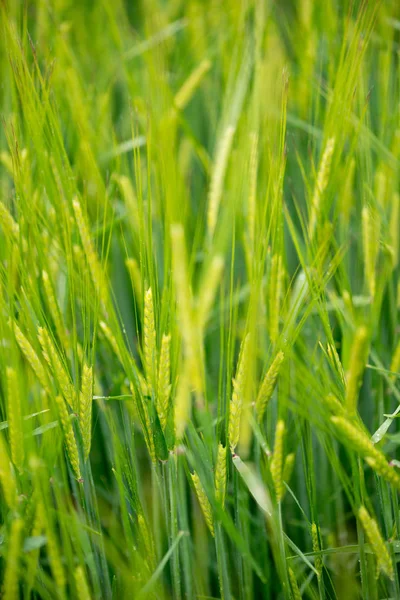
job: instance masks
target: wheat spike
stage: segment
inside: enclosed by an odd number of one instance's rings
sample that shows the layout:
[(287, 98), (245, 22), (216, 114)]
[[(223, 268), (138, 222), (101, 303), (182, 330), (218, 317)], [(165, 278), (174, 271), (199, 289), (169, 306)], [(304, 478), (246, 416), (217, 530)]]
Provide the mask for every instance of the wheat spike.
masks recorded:
[(76, 411), (77, 410), (75, 389), (71, 382), (69, 375), (63, 365), (56, 348), (46, 328), (39, 327), (38, 332), (38, 338), (42, 348), (43, 355), (59, 385), (65, 399), (71, 408)]
[(42, 272), (42, 278), (46, 295), (46, 299), (51, 317), (53, 321), (59, 338), (63, 345), (67, 348), (69, 343), (68, 339), (66, 335), (65, 330), (61, 316), (59, 307), (54, 291), (53, 286), (50, 280), (48, 273), (44, 270)]
[(93, 372), (92, 367), (90, 367), (85, 363), (83, 367), (79, 409), (79, 416), (82, 439), (83, 443), (84, 458), (86, 461), (90, 453), (91, 441), (91, 428), (92, 414), (93, 392)]
[(311, 239), (313, 238), (321, 209), (321, 199), (326, 189), (329, 179), (331, 163), (335, 145), (335, 138), (329, 138), (326, 144), (321, 160), (317, 175), (317, 179), (312, 200), (309, 224), (309, 235)]
[(371, 297), (374, 298), (376, 285), (376, 265), (379, 249), (379, 232), (380, 226), (377, 214), (373, 212), (371, 208), (365, 205), (362, 210), (362, 236), (364, 256), (364, 263), (365, 279), (366, 279)]
[(140, 269), (137, 260), (133, 258), (128, 258), (126, 261), (126, 265), (128, 269), (130, 276), (133, 289), (136, 296), (137, 303), (142, 303), (142, 283)]
[(83, 213), (81, 205), (78, 199), (75, 198), (72, 203), (76, 221), (81, 239), (87, 262), (92, 279), (93, 284), (103, 302), (106, 303), (108, 295), (105, 279), (100, 261), (91, 239), (89, 226), (88, 226), (86, 218)]
[(160, 358), (159, 367), (156, 404), (158, 414), (162, 428), (165, 429), (167, 422), (171, 389), (170, 376), (170, 346), (171, 336), (164, 334), (162, 338)]
[(5, 233), (8, 237), (12, 239), (14, 238), (18, 238), (19, 234), (19, 225), (15, 221), (11, 214), (4, 204), (4, 203), (0, 202), (0, 223)]
[(343, 437), (342, 438), (346, 439), (349, 443), (374, 469), (379, 474), (390, 483), (400, 489), (400, 478), (394, 470), (388, 464), (385, 455), (376, 448), (370, 439), (361, 429), (350, 422), (345, 417), (335, 416), (330, 418)]
[(79, 454), (74, 432), (73, 428), (64, 399), (60, 396), (56, 396), (56, 400), (65, 441), (66, 450), (73, 470), (78, 481), (82, 479), (80, 471)]
[(214, 527), (213, 522), (212, 511), (210, 503), (208, 499), (198, 476), (195, 471), (191, 476), (199, 503), (203, 513), (206, 522), (212, 536), (214, 536)]
[(292, 475), (295, 462), (295, 453), (291, 453), (286, 456), (283, 467), (282, 480), (287, 483), (290, 481)]
[(49, 393), (49, 386), (48, 381), (45, 370), (43, 366), (41, 361), (30, 343), (22, 332), (18, 325), (14, 321), (13, 326), (14, 332), (17, 343), (21, 351), (24, 355), (40, 383), (45, 391)]
[(258, 421), (261, 422), (265, 412), (266, 407), (273, 393), (282, 363), (284, 359), (284, 353), (280, 350), (274, 359), (263, 380), (258, 393), (256, 401), (256, 409)]
[(392, 581), (394, 578), (394, 571), (392, 561), (376, 522), (369, 514), (365, 507), (361, 506), (358, 512), (358, 515), (370, 544), (371, 544), (373, 550), (377, 561), (377, 570), (384, 572)]
[(290, 567), (288, 570), (289, 576), (289, 580), (293, 597), (294, 600), (302, 600), (301, 594), (299, 589), (295, 575), (292, 569)]
[(120, 362), (123, 363), (122, 358), (118, 345), (117, 341), (110, 328), (104, 321), (100, 321), (99, 324), (101, 330), (111, 347), (113, 351), (117, 357)]
[(312, 523), (311, 529), (312, 543), (313, 547), (313, 551), (315, 554), (314, 563), (318, 578), (320, 578), (322, 574), (322, 569), (323, 565), (322, 558), (320, 552), (321, 550), (319, 542), (319, 532), (316, 523)]
[(215, 473), (215, 485), (216, 497), (222, 506), (224, 506), (226, 490), (227, 470), (226, 458), (227, 454), (227, 449), (220, 442), (218, 446), (217, 459)]
[(148, 385), (154, 390), (156, 386), (157, 358), (155, 321), (154, 312), (153, 297), (151, 287), (145, 292), (144, 313), (144, 359), (145, 369)]
[(350, 415), (354, 415), (357, 411), (357, 405), (359, 389), (362, 382), (362, 376), (364, 371), (367, 358), (368, 346), (368, 332), (366, 326), (362, 326), (357, 329), (352, 346), (349, 368), (346, 375), (346, 395), (345, 399), (346, 403), (346, 407)]
[(270, 465), (271, 474), (275, 489), (277, 502), (280, 502), (283, 496), (284, 491), (282, 474), (283, 472), (283, 446), (285, 431), (285, 425), (283, 420), (279, 420), (276, 427), (274, 449)]
[(379, 460), (375, 457), (366, 457), (365, 460), (373, 470), (375, 470), (377, 474), (381, 476), (389, 483), (395, 487), (400, 491), (400, 476), (397, 472), (394, 467), (389, 464), (385, 461)]
[(241, 344), (237, 368), (235, 377), (233, 380), (233, 390), (230, 404), (229, 423), (228, 434), (230, 449), (233, 454), (239, 441), (241, 416), (245, 391), (247, 370), (248, 350), (250, 334), (247, 333)]

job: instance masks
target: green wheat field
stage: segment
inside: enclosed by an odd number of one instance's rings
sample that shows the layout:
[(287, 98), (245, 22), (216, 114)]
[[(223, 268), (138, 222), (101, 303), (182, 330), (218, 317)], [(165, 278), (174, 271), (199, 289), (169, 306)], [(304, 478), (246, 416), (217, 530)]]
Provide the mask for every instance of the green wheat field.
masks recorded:
[(391, 0), (0, 0), (0, 597), (4, 600), (101, 600), (400, 599), (400, 185), (400, 2)]

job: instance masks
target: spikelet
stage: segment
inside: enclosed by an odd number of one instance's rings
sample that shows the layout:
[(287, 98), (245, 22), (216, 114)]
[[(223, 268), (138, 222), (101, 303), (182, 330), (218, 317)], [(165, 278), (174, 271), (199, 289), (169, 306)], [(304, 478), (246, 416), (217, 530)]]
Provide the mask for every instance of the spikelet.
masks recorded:
[(12, 522), (7, 553), (6, 567), (4, 577), (4, 585), (2, 598), (5, 600), (16, 600), (20, 597), (19, 592), (19, 556), (21, 552), (21, 537), (23, 526), (23, 520), (19, 518)]
[(351, 354), (349, 366), (346, 376), (346, 395), (345, 397), (346, 407), (350, 415), (354, 415), (357, 411), (357, 405), (359, 389), (362, 382), (362, 377), (365, 367), (368, 349), (368, 332), (366, 326), (362, 326), (357, 329), (351, 349)]
[(248, 234), (251, 252), (254, 252), (255, 242), (255, 233), (256, 211), (257, 185), (258, 152), (258, 135), (255, 131), (250, 134), (250, 141), (251, 145), (249, 167), (249, 183), (248, 206), (247, 212), (248, 230)]
[(91, 597), (87, 581), (84, 570), (82, 566), (78, 566), (75, 570), (74, 575), (78, 600), (91, 600)]
[(49, 393), (49, 386), (48, 381), (45, 370), (38, 356), (33, 348), (15, 321), (12, 326), (13, 326), (15, 337), (19, 347), (45, 391)]
[(334, 424), (344, 440), (348, 442), (364, 459), (368, 461), (371, 466), (373, 465), (374, 470), (390, 483), (394, 485), (400, 489), (400, 478), (394, 470), (389, 466), (385, 456), (374, 445), (368, 436), (360, 429), (351, 423), (344, 417), (336, 416), (330, 418)]
[(274, 359), (263, 380), (258, 393), (256, 401), (256, 412), (258, 421), (261, 422), (265, 412), (266, 407), (271, 397), (275, 387), (280, 368), (284, 359), (284, 353), (280, 350)]
[(183, 371), (179, 379), (175, 399), (174, 416), (175, 434), (177, 440), (181, 440), (184, 434), (187, 422), (190, 416), (191, 401), (188, 383), (188, 379), (185, 371)]
[(151, 532), (148, 527), (143, 514), (138, 513), (137, 517), (138, 521), (138, 525), (142, 538), (146, 554), (146, 558), (151, 562), (149, 563), (155, 565), (154, 543), (152, 537)]
[(397, 375), (399, 375), (400, 377), (400, 339), (399, 339), (392, 358), (390, 368), (391, 373), (390, 378), (393, 383), (396, 379)]
[(171, 336), (164, 334), (162, 338), (160, 358), (157, 389), (156, 406), (161, 425), (164, 431), (166, 426), (168, 414), (170, 393), (171, 393), (170, 374), (170, 346)]
[(334, 415), (338, 416), (342, 416), (346, 415), (346, 412), (344, 407), (340, 401), (331, 393), (330, 393), (325, 397), (323, 399), (324, 402), (328, 408)]
[(115, 354), (120, 362), (123, 363), (122, 358), (118, 345), (117, 341), (110, 328), (104, 321), (100, 321), (99, 324), (100, 328)]
[(148, 386), (145, 378), (140, 371), (137, 371), (137, 376), (138, 376), (141, 394), (145, 397), (150, 395)]
[(220, 254), (213, 257), (211, 264), (207, 273), (200, 291), (198, 300), (197, 317), (199, 327), (203, 328), (208, 320), (222, 274), (224, 266), (224, 259)]
[(83, 446), (84, 460), (87, 460), (90, 452), (91, 442), (92, 402), (93, 404), (93, 372), (92, 367), (90, 367), (85, 363), (83, 367), (79, 407), (79, 417)]
[(335, 145), (335, 140), (333, 137), (328, 139), (321, 160), (317, 176), (317, 179), (312, 200), (309, 224), (309, 235), (311, 239), (313, 238), (315, 231), (321, 208), (321, 199), (326, 189), (329, 179), (331, 163)]
[(16, 370), (8, 366), (6, 370), (7, 384), (7, 414), (9, 430), (11, 454), (12, 460), (16, 468), (21, 472), (23, 468), (24, 458), (24, 444), (22, 424), (21, 401), (17, 379)]
[(289, 575), (289, 580), (293, 598), (295, 600), (302, 600), (301, 594), (299, 589), (295, 575), (292, 569), (289, 567), (288, 571)]
[(219, 442), (218, 448), (217, 459), (215, 473), (215, 485), (216, 497), (222, 506), (224, 506), (225, 500), (226, 489), (227, 469), (226, 458), (227, 452), (227, 448), (220, 443)]
[(376, 265), (379, 249), (379, 220), (376, 214), (373, 213), (370, 207), (364, 206), (362, 210), (362, 235), (364, 258), (364, 266), (365, 278), (367, 282), (370, 295), (374, 299), (376, 284)]
[(38, 332), (38, 338), (42, 349), (43, 355), (59, 385), (65, 399), (69, 405), (73, 410), (77, 410), (75, 389), (71, 382), (69, 375), (63, 365), (60, 358), (57, 350), (52, 341), (52, 340), (46, 328), (39, 327)]
[(400, 491), (400, 477), (395, 468), (386, 462), (381, 461), (374, 457), (366, 457), (366, 461), (369, 465), (376, 473), (382, 477), (389, 483), (394, 486)]
[(331, 363), (333, 367), (338, 373), (343, 384), (344, 386), (345, 384), (345, 376), (342, 364), (339, 357), (338, 353), (334, 344), (327, 343), (327, 353)]
[(130, 276), (133, 289), (136, 296), (136, 299), (139, 304), (142, 300), (142, 283), (140, 271), (138, 263), (136, 259), (132, 258), (128, 258), (126, 261), (126, 265), (128, 269)]
[(207, 217), (208, 233), (210, 238), (213, 237), (217, 221), (219, 206), (223, 190), (224, 179), (234, 135), (235, 131), (235, 127), (230, 125), (225, 130), (219, 140), (214, 163), (214, 168), (211, 179), (208, 201), (208, 212)]
[(282, 258), (280, 254), (274, 254), (271, 261), (271, 265), (268, 295), (269, 315), (269, 335), (272, 342), (275, 343), (279, 334), (280, 301), (282, 290), (283, 273)]
[(4, 204), (4, 203), (0, 202), (0, 224), (5, 234), (10, 238), (17, 238), (19, 235), (19, 225), (15, 221), (11, 214)]
[(283, 481), (287, 483), (290, 481), (292, 475), (295, 462), (295, 453), (291, 453), (286, 456), (284, 463), (283, 469), (282, 476)]
[(156, 336), (154, 312), (153, 297), (151, 287), (145, 292), (144, 313), (144, 362), (148, 385), (149, 384), (152, 389), (155, 389), (156, 383), (157, 361), (156, 351)]
[(176, 94), (174, 99), (174, 103), (175, 107), (179, 110), (183, 110), (189, 102), (202, 80), (205, 75), (211, 67), (211, 63), (207, 58), (200, 63), (196, 69), (192, 72)]
[(64, 434), (66, 450), (73, 470), (75, 475), (78, 480), (82, 479), (80, 471), (79, 454), (77, 445), (72, 425), (64, 399), (60, 396), (56, 396), (56, 401), (58, 408), (62, 429)]
[(87, 261), (94, 286), (103, 302), (105, 302), (108, 296), (105, 280), (102, 268), (96, 251), (91, 240), (90, 231), (79, 200), (75, 198), (72, 203), (76, 221)]
[(194, 486), (198, 500), (204, 516), (206, 522), (212, 536), (214, 536), (214, 527), (213, 522), (212, 511), (210, 503), (208, 499), (198, 476), (195, 471), (191, 476)]
[(274, 449), (270, 465), (271, 474), (275, 489), (277, 502), (280, 502), (283, 496), (284, 489), (282, 476), (283, 466), (283, 446), (285, 431), (285, 425), (283, 420), (279, 420), (276, 427)]
[(358, 512), (358, 515), (369, 542), (374, 552), (377, 562), (377, 572), (382, 571), (392, 580), (394, 579), (394, 573), (392, 561), (384, 541), (378, 527), (377, 523), (369, 514), (364, 506), (361, 506)]
[(63, 566), (61, 560), (61, 555), (53, 529), (47, 515), (43, 502), (39, 500), (37, 509), (38, 511), (38, 517), (44, 526), (47, 542), (46, 546), (49, 563), (54, 580), (60, 592), (62, 593), (66, 584), (66, 580)]
[(3, 496), (7, 505), (11, 509), (15, 508), (17, 501), (17, 491), (15, 477), (3, 436), (0, 432), (0, 483), (2, 488)]
[(43, 282), (46, 295), (46, 299), (50, 314), (53, 321), (59, 338), (65, 347), (68, 347), (69, 342), (65, 332), (64, 326), (61, 318), (58, 304), (51, 281), (47, 272), (43, 270), (42, 275)]
[(241, 416), (245, 391), (247, 374), (248, 349), (250, 337), (247, 333), (241, 344), (237, 368), (235, 377), (232, 382), (233, 384), (233, 390), (230, 404), (228, 438), (231, 451), (233, 454), (238, 443), (240, 434)]
[(311, 530), (312, 541), (313, 551), (315, 553), (314, 562), (315, 570), (316, 568), (318, 578), (320, 578), (322, 574), (322, 569), (323, 565), (322, 558), (320, 552), (321, 550), (319, 542), (319, 532), (316, 523), (312, 523)]
[(190, 383), (195, 392), (202, 392), (202, 387), (201, 368), (198, 358), (200, 355), (199, 345), (197, 337), (197, 331), (194, 326), (191, 294), (188, 276), (186, 252), (183, 227), (179, 224), (171, 225), (171, 238), (173, 261), (173, 270), (177, 301), (179, 309), (179, 322), (184, 343), (184, 350)]

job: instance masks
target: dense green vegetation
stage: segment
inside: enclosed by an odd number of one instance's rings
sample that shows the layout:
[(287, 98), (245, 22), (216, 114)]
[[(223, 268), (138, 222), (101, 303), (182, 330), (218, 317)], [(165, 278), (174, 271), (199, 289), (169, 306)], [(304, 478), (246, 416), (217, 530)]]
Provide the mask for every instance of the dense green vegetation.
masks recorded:
[(2, 118), (0, 137), (0, 581), (4, 599), (198, 599), (400, 598), (398, 559), (400, 550), (399, 473), (400, 355), (400, 111), (399, 94), (400, 4), (396, 1), (321, 0), (112, 0), (0, 0), (0, 111)]

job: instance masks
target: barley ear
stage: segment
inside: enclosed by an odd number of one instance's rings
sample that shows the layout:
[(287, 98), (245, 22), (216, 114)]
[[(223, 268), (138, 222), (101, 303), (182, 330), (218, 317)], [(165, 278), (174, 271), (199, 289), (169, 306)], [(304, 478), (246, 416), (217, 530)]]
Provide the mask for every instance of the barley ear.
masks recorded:
[(374, 552), (377, 562), (377, 570), (384, 572), (392, 581), (394, 578), (394, 571), (391, 558), (376, 521), (371, 517), (365, 507), (361, 506), (358, 512), (358, 516), (360, 520), (369, 542)]
[(247, 333), (241, 344), (237, 368), (235, 377), (233, 380), (233, 390), (230, 405), (228, 434), (230, 449), (233, 454), (239, 441), (240, 432), (241, 416), (245, 392), (247, 372), (248, 350), (250, 335)]
[(272, 363), (265, 376), (260, 387), (256, 401), (256, 410), (258, 422), (262, 421), (267, 405), (272, 396), (283, 360), (284, 360), (284, 352), (279, 351)]
[(67, 452), (73, 471), (78, 481), (82, 479), (80, 469), (79, 454), (74, 432), (73, 428), (64, 399), (60, 396), (56, 396), (56, 401), (58, 409)]
[(213, 522), (212, 511), (210, 503), (208, 499), (198, 476), (195, 472), (191, 475), (197, 497), (204, 516), (206, 522), (212, 536), (214, 536), (214, 527)]
[(349, 367), (346, 376), (346, 395), (345, 399), (347, 409), (350, 415), (356, 414), (359, 389), (362, 382), (362, 376), (364, 371), (367, 358), (368, 346), (368, 332), (366, 327), (362, 326), (356, 331), (351, 350), (351, 355)]
[(220, 442), (218, 446), (217, 459), (215, 473), (215, 484), (216, 498), (224, 507), (226, 490), (227, 470), (226, 458), (227, 454), (227, 449)]
[(83, 445), (84, 458), (86, 461), (90, 453), (91, 441), (92, 404), (93, 402), (93, 369), (84, 363), (83, 369), (81, 387), (79, 409), (79, 419)]
[(171, 336), (164, 334), (162, 338), (159, 368), (157, 389), (156, 406), (162, 429), (165, 430), (168, 415), (170, 394), (171, 393), (170, 372), (170, 346)]
[(321, 550), (319, 540), (319, 531), (316, 523), (312, 523), (311, 530), (312, 543), (313, 547), (313, 551), (315, 554), (314, 560), (315, 570), (316, 568), (318, 578), (320, 578), (322, 574), (322, 569), (323, 565), (322, 558), (320, 552)]
[(275, 489), (277, 502), (280, 502), (283, 496), (284, 489), (282, 476), (283, 468), (283, 446), (285, 431), (285, 425), (283, 420), (279, 420), (276, 427), (274, 449), (270, 465), (271, 474)]

